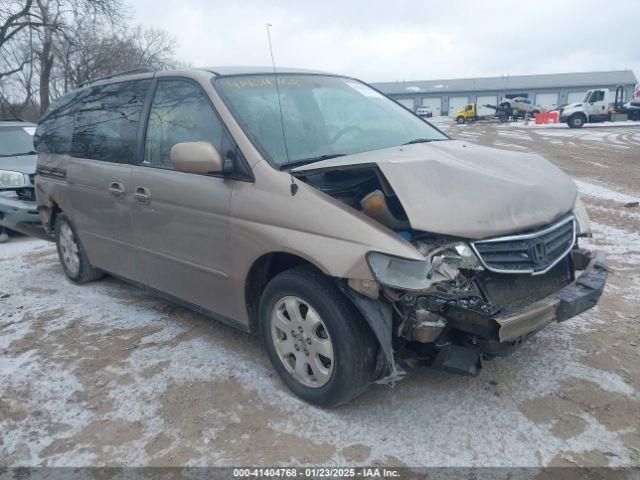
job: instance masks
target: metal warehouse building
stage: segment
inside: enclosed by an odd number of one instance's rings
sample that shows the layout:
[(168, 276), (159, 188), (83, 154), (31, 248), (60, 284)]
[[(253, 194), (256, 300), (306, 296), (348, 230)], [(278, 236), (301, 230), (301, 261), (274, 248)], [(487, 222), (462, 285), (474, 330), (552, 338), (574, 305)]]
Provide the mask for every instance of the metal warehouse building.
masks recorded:
[[(460, 110), (469, 102), (474, 101), (480, 106), (486, 104), (496, 105), (501, 98), (519, 96), (533, 99), (535, 103), (550, 109), (566, 104), (580, 101), (587, 90), (594, 88), (607, 88), (614, 90), (619, 85), (625, 85), (625, 99), (630, 98), (637, 80), (632, 70), (617, 71), (511, 76), (443, 80), (390, 82), (372, 83), (373, 86), (414, 111), (419, 106), (429, 107), (434, 116), (451, 115)], [(492, 110), (480, 109), (480, 114), (489, 114)]]

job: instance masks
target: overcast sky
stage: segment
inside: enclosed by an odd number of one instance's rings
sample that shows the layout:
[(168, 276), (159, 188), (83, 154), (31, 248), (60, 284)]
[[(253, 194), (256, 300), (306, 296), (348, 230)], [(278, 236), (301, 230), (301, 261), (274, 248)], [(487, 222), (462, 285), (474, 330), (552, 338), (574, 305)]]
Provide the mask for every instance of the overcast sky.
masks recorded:
[(275, 57), (277, 65), (325, 70), (354, 76), (370, 82), (379, 81), (432, 79), (618, 69), (631, 69), (640, 76), (640, 3), (630, 0), (601, 1), (565, 0), (508, 1), (330, 0), (296, 1), (240, 0), (132, 0), (135, 21), (146, 26), (157, 26), (169, 31), (178, 41), (177, 56), (195, 66), (220, 65), (268, 65), (270, 61), (265, 23), (271, 23)]

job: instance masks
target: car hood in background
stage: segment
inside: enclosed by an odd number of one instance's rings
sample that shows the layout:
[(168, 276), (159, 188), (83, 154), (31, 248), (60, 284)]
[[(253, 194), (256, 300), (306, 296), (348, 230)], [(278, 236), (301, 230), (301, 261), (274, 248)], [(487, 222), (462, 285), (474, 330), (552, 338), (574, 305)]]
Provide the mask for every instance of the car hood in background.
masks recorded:
[(35, 174), (37, 166), (37, 154), (32, 155), (24, 155), (5, 157), (0, 157), (0, 170), (16, 171), (25, 174)]
[(501, 150), (453, 140), (408, 145), (341, 157), (294, 168), (293, 172), (328, 170), (357, 167), (377, 166), (389, 182), (405, 210), (412, 229), (472, 239), (479, 239), (519, 232), (547, 224), (572, 210), (577, 196), (576, 186), (569, 176), (539, 155)]

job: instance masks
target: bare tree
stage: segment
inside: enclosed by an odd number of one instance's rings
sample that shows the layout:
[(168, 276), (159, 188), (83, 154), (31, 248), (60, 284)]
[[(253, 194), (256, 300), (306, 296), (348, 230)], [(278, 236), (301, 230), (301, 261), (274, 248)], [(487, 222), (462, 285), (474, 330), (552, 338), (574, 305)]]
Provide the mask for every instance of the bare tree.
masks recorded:
[(144, 29), (139, 26), (132, 28), (124, 26), (118, 29), (103, 28), (101, 24), (87, 20), (82, 22), (72, 35), (68, 35), (57, 47), (58, 65), (54, 90), (57, 93), (73, 88), (87, 81), (121, 71), (144, 67), (149, 67), (157, 69), (170, 68), (176, 65), (173, 55), (176, 41), (161, 29)]
[(126, 21), (126, 10), (122, 0), (0, 0), (0, 114), (17, 114), (28, 110), (30, 117), (37, 110), (44, 114), (51, 100), (87, 81), (119, 71), (148, 66), (154, 68), (176, 68), (183, 66), (173, 58), (175, 40), (162, 30), (128, 25)]
[(40, 46), (37, 52), (39, 67), (39, 91), (41, 112), (45, 112), (48, 107), (51, 99), (52, 72), (56, 58), (56, 47), (58, 43), (71, 36), (78, 25), (79, 19), (92, 17), (114, 25), (121, 19), (122, 5), (121, 0), (37, 0), (37, 11), (43, 24), (39, 31)]
[(42, 27), (43, 24), (40, 17), (35, 14), (34, 9), (33, 0), (22, 1), (0, 1), (0, 80), (20, 71), (33, 60), (30, 54), (17, 58), (16, 53), (18, 50), (14, 48), (16, 44), (24, 33), (35, 27)]

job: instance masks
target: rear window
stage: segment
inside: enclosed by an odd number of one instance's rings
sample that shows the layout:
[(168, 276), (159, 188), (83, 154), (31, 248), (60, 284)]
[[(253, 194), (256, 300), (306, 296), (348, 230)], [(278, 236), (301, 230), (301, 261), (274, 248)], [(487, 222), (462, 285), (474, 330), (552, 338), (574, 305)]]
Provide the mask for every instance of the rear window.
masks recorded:
[(75, 125), (71, 142), (71, 156), (118, 163), (128, 163), (133, 161), (136, 153), (136, 142), (137, 130), (140, 119), (145, 96), (150, 84), (150, 80), (144, 80), (110, 84), (94, 87), (83, 99), (77, 110)]
[(75, 108), (81, 95), (86, 92), (73, 92), (62, 97), (55, 101), (50, 107), (48, 111), (40, 121), (35, 133), (33, 141), (35, 147), (38, 152), (60, 154), (68, 154), (71, 142), (73, 132)]

